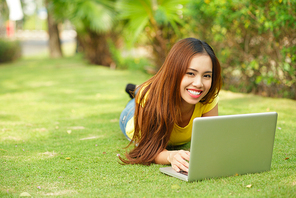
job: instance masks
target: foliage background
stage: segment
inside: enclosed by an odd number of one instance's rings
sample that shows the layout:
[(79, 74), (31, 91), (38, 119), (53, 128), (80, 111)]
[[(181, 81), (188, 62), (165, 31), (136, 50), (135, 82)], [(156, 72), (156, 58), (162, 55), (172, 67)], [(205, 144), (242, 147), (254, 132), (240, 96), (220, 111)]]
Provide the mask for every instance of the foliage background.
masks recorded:
[[(70, 19), (77, 29), (80, 40), (89, 40), (89, 45), (84, 42), (84, 47), (87, 56), (92, 55), (90, 51), (97, 52), (92, 57), (103, 57), (110, 62), (90, 61), (94, 63), (108, 65), (116, 64), (120, 68), (127, 68), (120, 59), (124, 58), (121, 54), (132, 48), (145, 47), (149, 55), (145, 57), (151, 60), (146, 63), (157, 71), (164, 61), (166, 55), (173, 44), (178, 40), (185, 37), (195, 37), (207, 41), (215, 50), (220, 60), (223, 69), (224, 89), (241, 92), (252, 93), (274, 97), (284, 97), (296, 99), (296, 13), (296, 0), (193, 0), (125, 0), (97, 1), (89, 0), (85, 1), (77, 0), (75, 4), (60, 0), (53, 0), (53, 5), (57, 10), (66, 8), (68, 15), (62, 17), (56, 14), (57, 19)], [(106, 52), (91, 50), (97, 46), (103, 47)], [(99, 15), (95, 12), (99, 10), (106, 10)], [(106, 43), (106, 39), (113, 42)], [(87, 9), (90, 5), (93, 9)], [(119, 53), (113, 49), (119, 49)], [(91, 45), (95, 47), (87, 48)]]
[[(121, 69), (130, 68), (144, 70), (148, 68), (153, 72), (157, 71), (161, 66), (171, 46), (177, 41), (185, 37), (195, 37), (206, 41), (214, 48), (223, 68), (224, 89), (233, 91), (258, 94), (263, 96), (282, 97), (296, 99), (296, 0), (290, 0), (76, 0), (72, 1), (58, 0), (45, 0), (48, 12), (53, 15), (57, 24), (62, 24), (69, 20), (77, 32), (78, 51), (84, 54), (85, 58), (91, 63)], [(146, 54), (131, 53), (131, 49), (138, 52), (140, 48), (145, 50)], [(0, 11), (6, 8), (4, 0), (0, 0)], [(7, 12), (3, 11), (1, 15), (2, 19), (7, 19)]]
[[(251, 92), (267, 96), (296, 98), (296, 33), (296, 5), (295, 1), (285, 0), (256, 0), (229, 1), (210, 0), (206, 1), (195, 1), (190, 3), (189, 15), (195, 19), (191, 27), (196, 27), (195, 29), (199, 36), (212, 44), (220, 59), (223, 67), (224, 88), (236, 91), (247, 92)], [(196, 21), (198, 25), (195, 25)]]
[(0, 37), (0, 63), (9, 62), (13, 61), (21, 57), (21, 49), (20, 42), (18, 41), (14, 41), (10, 42), (2, 39)]

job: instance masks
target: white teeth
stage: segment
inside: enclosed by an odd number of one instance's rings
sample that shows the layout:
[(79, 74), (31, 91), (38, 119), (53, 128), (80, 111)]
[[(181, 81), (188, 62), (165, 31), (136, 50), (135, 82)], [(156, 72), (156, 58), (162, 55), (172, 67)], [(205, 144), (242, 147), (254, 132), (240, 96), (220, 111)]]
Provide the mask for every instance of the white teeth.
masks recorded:
[(191, 94), (195, 95), (199, 95), (201, 92), (194, 91), (192, 90), (188, 90)]

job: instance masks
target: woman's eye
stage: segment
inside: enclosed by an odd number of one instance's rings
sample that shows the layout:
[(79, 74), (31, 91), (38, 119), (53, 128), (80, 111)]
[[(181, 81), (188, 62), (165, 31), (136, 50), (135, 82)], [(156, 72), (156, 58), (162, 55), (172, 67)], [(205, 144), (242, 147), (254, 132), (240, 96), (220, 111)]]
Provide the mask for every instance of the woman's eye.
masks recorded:
[(192, 76), (194, 76), (194, 73), (191, 72), (187, 72), (187, 75)]
[(208, 74), (204, 75), (205, 78), (211, 78), (212, 76)]

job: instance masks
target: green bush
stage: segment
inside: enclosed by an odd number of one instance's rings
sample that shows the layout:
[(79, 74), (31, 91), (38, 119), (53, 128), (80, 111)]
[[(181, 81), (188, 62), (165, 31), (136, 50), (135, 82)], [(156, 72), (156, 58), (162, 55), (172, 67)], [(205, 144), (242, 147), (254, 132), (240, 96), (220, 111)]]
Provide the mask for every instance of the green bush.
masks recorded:
[(122, 50), (116, 48), (116, 47), (109, 39), (108, 43), (110, 52), (111, 52), (113, 61), (116, 65), (116, 68), (121, 69), (135, 70), (146, 71), (148, 67), (149, 68), (153, 68), (151, 62), (147, 57), (135, 57), (131, 55), (122, 56)]
[(207, 0), (203, 1), (192, 1), (190, 6), (189, 21), (192, 28), (200, 38), (209, 42), (215, 50), (221, 62), (224, 82), (224, 89), (235, 91), (259, 94), (264, 96), (279, 97), (284, 97), (296, 99), (296, 52), (295, 41), (296, 28), (295, 24), (296, 18), (296, 2), (287, 0)]
[(19, 41), (5, 41), (7, 40), (0, 39), (0, 63), (9, 62), (16, 60), (16, 59), (20, 58), (21, 54), (21, 46)]

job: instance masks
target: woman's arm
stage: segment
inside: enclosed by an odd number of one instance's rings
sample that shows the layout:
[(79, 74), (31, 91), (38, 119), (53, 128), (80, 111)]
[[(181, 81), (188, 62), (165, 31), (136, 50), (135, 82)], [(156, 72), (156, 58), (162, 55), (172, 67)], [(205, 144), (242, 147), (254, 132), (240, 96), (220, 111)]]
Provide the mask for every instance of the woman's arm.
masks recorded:
[(172, 168), (178, 172), (181, 170), (188, 172), (189, 163), (188, 162), (190, 158), (190, 152), (188, 151), (181, 150), (169, 151), (165, 149), (163, 151), (156, 156), (155, 161), (156, 164), (171, 164)]
[[(155, 163), (160, 164), (171, 164), (172, 168), (178, 172), (181, 170), (188, 172), (189, 163), (188, 162), (190, 158), (190, 152), (188, 151), (181, 150), (169, 151), (165, 149), (160, 153), (159, 153), (157, 157), (155, 159)], [(206, 113), (202, 115), (202, 117), (213, 116), (218, 116), (218, 104), (216, 104), (216, 105), (213, 109)]]

